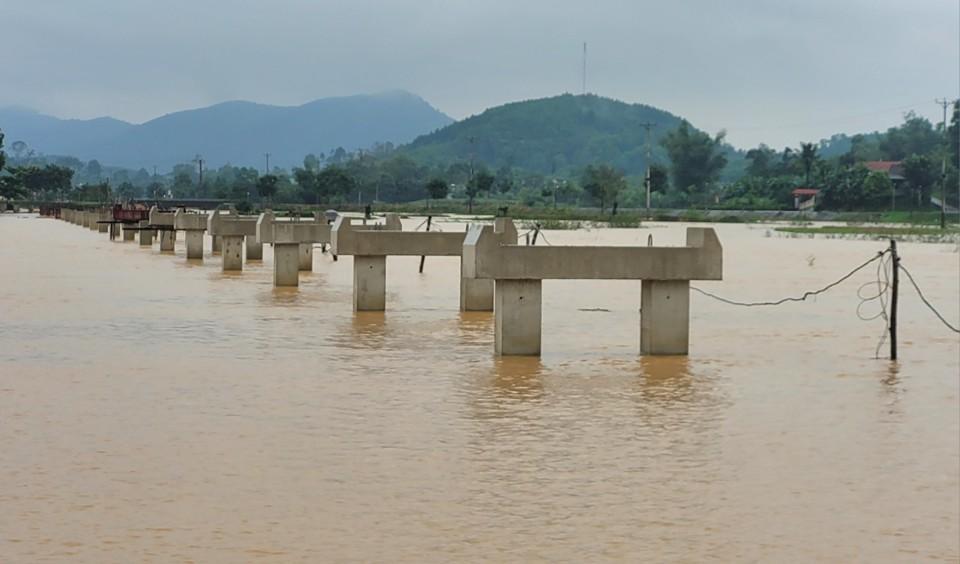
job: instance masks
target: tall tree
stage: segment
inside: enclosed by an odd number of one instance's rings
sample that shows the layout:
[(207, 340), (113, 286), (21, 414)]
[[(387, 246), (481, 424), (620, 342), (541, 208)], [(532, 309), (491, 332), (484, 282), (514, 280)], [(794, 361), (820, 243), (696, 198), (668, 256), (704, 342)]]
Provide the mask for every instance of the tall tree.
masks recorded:
[(257, 181), (256, 186), (257, 192), (261, 198), (271, 201), (277, 192), (279, 179), (278, 177), (272, 174), (262, 175)]
[(626, 181), (623, 172), (605, 164), (599, 165), (590, 165), (585, 169), (582, 181), (584, 190), (600, 203), (601, 213), (605, 212), (606, 204), (615, 202), (619, 193), (626, 189)]
[(446, 198), (449, 191), (449, 187), (446, 181), (440, 178), (435, 177), (428, 182), (426, 186), (426, 189), (429, 195), (432, 200), (438, 200)]
[(942, 145), (942, 134), (936, 131), (930, 121), (909, 111), (904, 117), (904, 123), (897, 127), (889, 128), (880, 142), (880, 149), (884, 159), (897, 161), (903, 159), (912, 154), (929, 154)]
[(922, 206), (924, 202), (928, 201), (932, 188), (939, 178), (939, 165), (926, 155), (912, 155), (903, 160), (904, 177), (908, 185), (914, 194), (916, 206)]
[(355, 183), (354, 179), (350, 176), (342, 166), (336, 165), (328, 165), (317, 175), (316, 180), (319, 189), (327, 198), (334, 199), (343, 199), (354, 189)]
[(804, 185), (809, 187), (810, 181), (810, 176), (814, 166), (818, 159), (817, 150), (817, 146), (813, 143), (801, 143), (801, 149), (799, 158), (804, 174)]
[(750, 162), (747, 168), (747, 174), (751, 176), (760, 177), (765, 177), (771, 174), (771, 167), (776, 157), (776, 151), (764, 144), (761, 144), (757, 147), (746, 152), (746, 157)]
[(727, 161), (722, 152), (722, 146), (725, 135), (722, 131), (712, 138), (707, 134), (692, 128), (688, 122), (684, 120), (677, 129), (664, 136), (661, 142), (666, 151), (671, 162), (671, 173), (673, 177), (674, 188), (685, 193), (702, 192), (717, 180)]
[(2, 130), (0, 130), (0, 173), (5, 166), (6, 158), (5, 152), (3, 150), (3, 146), (4, 134)]
[(466, 191), (468, 198), (468, 212), (472, 214), (474, 200), (479, 194), (488, 193), (492, 187), (495, 181), (495, 177), (486, 170), (482, 170), (467, 182)]

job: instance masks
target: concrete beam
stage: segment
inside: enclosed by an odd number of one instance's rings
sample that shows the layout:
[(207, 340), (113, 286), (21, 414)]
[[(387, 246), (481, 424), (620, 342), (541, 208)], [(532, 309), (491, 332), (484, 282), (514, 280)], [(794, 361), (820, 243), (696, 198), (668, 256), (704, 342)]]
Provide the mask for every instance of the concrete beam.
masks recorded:
[(607, 279), (666, 280), (722, 280), (722, 248), (712, 228), (687, 228), (687, 247), (530, 246), (502, 245), (492, 238), (490, 232), (475, 228), (470, 230), (464, 244), (464, 275), (468, 277), (500, 280), (507, 279)]
[(175, 212), (163, 212), (158, 209), (157, 206), (152, 206), (148, 213), (148, 221), (151, 226), (164, 227), (174, 227), (175, 217)]
[(202, 213), (190, 213), (179, 208), (174, 214), (174, 229), (188, 231), (198, 231), (202, 232), (206, 230), (207, 224), (207, 215)]
[(218, 210), (214, 210), (208, 217), (207, 229), (208, 233), (214, 236), (220, 236), (241, 235), (247, 237), (256, 237), (256, 229), (259, 216), (242, 216), (223, 214)]
[(687, 354), (689, 347), (689, 281), (697, 279), (722, 280), (722, 247), (712, 228), (688, 228), (686, 247), (532, 247), (502, 244), (488, 227), (475, 227), (470, 229), (464, 244), (462, 275), (466, 279), (495, 279), (495, 352), (502, 355), (540, 355), (541, 317), (541, 284), (543, 279), (642, 279), (640, 354)]
[(258, 243), (329, 243), (331, 239), (331, 226), (324, 221), (320, 222), (314, 220), (296, 221), (280, 221), (271, 213), (264, 212), (258, 220), (256, 227), (256, 238)]

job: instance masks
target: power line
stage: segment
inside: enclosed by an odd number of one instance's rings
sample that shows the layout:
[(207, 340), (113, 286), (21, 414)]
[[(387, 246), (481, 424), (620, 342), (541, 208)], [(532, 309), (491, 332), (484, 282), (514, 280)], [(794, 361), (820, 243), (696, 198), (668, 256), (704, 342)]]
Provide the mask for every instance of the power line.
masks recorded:
[(721, 302), (731, 305), (748, 307), (767, 306), (778, 306), (788, 302), (802, 302), (809, 298), (823, 293), (842, 283), (867, 266), (883, 257), (890, 251), (886, 249), (857, 267), (839, 279), (817, 290), (809, 291), (798, 297), (786, 297), (775, 301), (755, 302), (741, 302), (721, 297), (693, 286), (690, 289)]
[(918, 294), (923, 303), (934, 313), (939, 320), (953, 332), (960, 333), (960, 329), (956, 328), (946, 320), (926, 298), (909, 271), (901, 263), (899, 268), (905, 273)]

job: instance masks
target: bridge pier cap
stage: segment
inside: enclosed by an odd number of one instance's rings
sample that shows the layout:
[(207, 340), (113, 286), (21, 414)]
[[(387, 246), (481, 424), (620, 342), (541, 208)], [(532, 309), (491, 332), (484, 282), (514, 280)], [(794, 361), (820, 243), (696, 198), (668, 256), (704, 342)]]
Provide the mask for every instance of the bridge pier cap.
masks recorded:
[[(501, 289), (515, 291), (514, 286), (500, 283), (504, 281), (541, 281), (547, 279), (586, 279), (641, 280), (645, 284), (642, 291), (641, 354), (687, 354), (689, 332), (689, 280), (722, 280), (722, 247), (713, 228), (688, 227), (685, 247), (522, 246), (501, 243), (490, 226), (472, 226), (464, 241), (462, 275), (467, 278), (497, 280), (497, 292)], [(539, 354), (539, 347), (531, 344), (534, 340), (539, 341), (539, 326), (535, 333), (517, 316), (503, 310), (513, 301), (507, 296), (497, 296), (495, 309), (496, 349), (497, 354)], [(531, 291), (523, 306), (531, 312), (539, 310), (540, 304), (530, 304), (530, 298), (540, 301), (540, 293)]]

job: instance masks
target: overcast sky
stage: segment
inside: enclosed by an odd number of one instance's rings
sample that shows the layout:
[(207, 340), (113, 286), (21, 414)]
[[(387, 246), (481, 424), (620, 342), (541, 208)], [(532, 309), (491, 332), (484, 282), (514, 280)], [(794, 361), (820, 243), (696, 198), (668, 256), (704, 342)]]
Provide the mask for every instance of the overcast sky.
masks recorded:
[(731, 142), (743, 148), (763, 142), (780, 147), (844, 132), (882, 129), (899, 122), (907, 108), (940, 119), (934, 97), (957, 97), (960, 90), (960, 13), (959, 0), (578, 0), (218, 0), (0, 0), (0, 33), (5, 54), (0, 70), (0, 105), (22, 105), (62, 117), (112, 116), (138, 123), (169, 112), (235, 99), (293, 106), (316, 98), (402, 88), (415, 93), (458, 120), (504, 102), (580, 91), (582, 43), (588, 42), (587, 90), (604, 96), (649, 104), (688, 118), (695, 126), (714, 132), (724, 127)]

